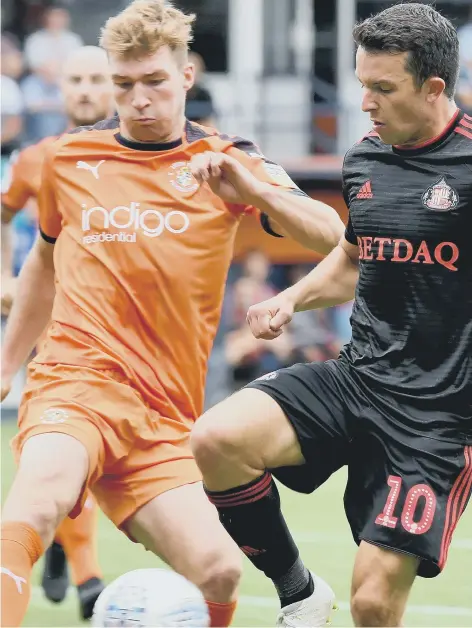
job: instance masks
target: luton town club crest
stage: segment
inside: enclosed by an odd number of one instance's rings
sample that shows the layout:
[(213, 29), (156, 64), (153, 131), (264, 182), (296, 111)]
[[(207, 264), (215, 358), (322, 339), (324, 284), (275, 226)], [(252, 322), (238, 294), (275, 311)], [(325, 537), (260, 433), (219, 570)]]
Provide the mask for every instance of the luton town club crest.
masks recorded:
[(198, 188), (200, 186), (192, 174), (188, 166), (188, 162), (180, 161), (181, 162), (176, 162), (170, 167), (168, 175), (172, 186), (181, 192), (188, 193), (195, 192)]
[(450, 211), (457, 207), (459, 200), (457, 192), (446, 182), (445, 177), (440, 177), (442, 178), (426, 190), (422, 197), (422, 202), (425, 206), (434, 211)]

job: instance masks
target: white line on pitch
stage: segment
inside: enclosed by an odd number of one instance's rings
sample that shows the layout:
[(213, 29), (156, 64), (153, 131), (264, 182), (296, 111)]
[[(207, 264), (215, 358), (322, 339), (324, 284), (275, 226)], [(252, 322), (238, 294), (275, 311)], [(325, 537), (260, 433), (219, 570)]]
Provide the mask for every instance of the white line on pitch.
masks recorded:
[[(438, 616), (472, 617), (472, 608), (452, 606), (426, 605), (409, 605), (407, 608), (407, 614)], [(276, 614), (278, 607), (276, 597), (258, 596), (243, 596), (240, 597), (239, 601), (242, 606), (248, 606), (272, 609)], [(56, 607), (46, 600), (40, 586), (32, 586), (32, 601), (34, 605), (52, 609)], [(72, 607), (71, 603), (73, 599), (75, 606), (75, 590), (71, 586), (65, 604)], [(349, 603), (344, 601), (340, 601), (336, 603), (341, 611), (349, 611)]]
[[(450, 606), (418, 605), (408, 605), (407, 609), (407, 613), (411, 613), (424, 615), (443, 616), (463, 616), (472, 617), (472, 608)], [(277, 604), (275, 599), (270, 597), (244, 596), (240, 596), (240, 602), (242, 605), (262, 607), (277, 609)], [(350, 607), (348, 602), (340, 601), (337, 604), (340, 610), (349, 611)]]

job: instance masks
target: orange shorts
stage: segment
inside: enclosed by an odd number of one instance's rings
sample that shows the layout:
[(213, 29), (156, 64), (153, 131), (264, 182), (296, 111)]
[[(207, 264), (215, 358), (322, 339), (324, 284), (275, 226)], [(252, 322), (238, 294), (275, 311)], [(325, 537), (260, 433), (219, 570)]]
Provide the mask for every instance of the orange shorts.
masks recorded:
[(144, 399), (120, 371), (101, 371), (83, 367), (63, 365), (50, 366), (32, 362), (29, 368), (29, 376), (19, 411), (19, 432), (12, 442), (12, 449), (18, 461), (24, 442), (33, 435), (50, 432), (58, 432), (72, 435), (86, 447), (90, 462), (88, 475), (82, 494), (69, 516), (74, 517), (80, 513), (86, 499), (86, 489), (91, 488), (102, 510), (119, 528), (144, 505), (160, 494), (183, 485), (200, 481), (201, 475), (189, 449), (190, 425), (164, 417), (147, 405)]

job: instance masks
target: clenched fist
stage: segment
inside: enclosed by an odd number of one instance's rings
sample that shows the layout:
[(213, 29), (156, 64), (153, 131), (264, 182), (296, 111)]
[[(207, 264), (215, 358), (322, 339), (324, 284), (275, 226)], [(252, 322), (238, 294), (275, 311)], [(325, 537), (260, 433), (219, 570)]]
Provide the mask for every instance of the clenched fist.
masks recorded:
[(244, 166), (236, 159), (224, 153), (207, 152), (196, 154), (190, 161), (188, 166), (192, 174), (199, 183), (207, 182), (214, 193), (228, 203), (247, 205), (251, 205), (258, 196), (259, 190), (267, 184), (262, 183)]
[(291, 321), (295, 310), (294, 304), (284, 292), (272, 298), (250, 307), (247, 314), (247, 321), (252, 332), (255, 337), (266, 340), (271, 340), (280, 336), (283, 332), (283, 327)]

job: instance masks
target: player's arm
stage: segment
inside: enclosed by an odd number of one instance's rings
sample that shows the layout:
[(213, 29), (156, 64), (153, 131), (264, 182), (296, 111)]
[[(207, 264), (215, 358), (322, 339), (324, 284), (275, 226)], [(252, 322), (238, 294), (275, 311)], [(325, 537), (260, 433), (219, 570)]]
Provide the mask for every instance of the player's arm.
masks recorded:
[(334, 306), (353, 300), (359, 275), (358, 260), (359, 251), (358, 246), (351, 243), (343, 235), (337, 246), (305, 277), (285, 291), (287, 296), (294, 306), (294, 311), (302, 311)]
[[(335, 306), (349, 301), (354, 298), (359, 274), (359, 249), (350, 214), (348, 224), (336, 247), (311, 272), (298, 282), (281, 293), (287, 301), (289, 308), (293, 308), (293, 312)], [(343, 185), (343, 193), (347, 204), (350, 203)]]
[(14, 212), (8, 207), (2, 203), (1, 210), (1, 268), (2, 282), (10, 280), (12, 277), (13, 258), (12, 251), (12, 235), (11, 222), (14, 216)]
[(331, 207), (317, 200), (311, 198), (302, 191), (298, 187), (280, 165), (266, 160), (263, 156), (257, 157), (251, 157), (236, 145), (227, 153), (237, 158), (240, 163), (250, 170), (257, 181), (257, 185), (253, 186), (249, 205), (258, 209), (262, 214), (262, 224), (265, 230), (274, 235), (290, 237), (306, 247), (324, 255), (329, 253), (338, 243), (344, 229), (344, 225), (337, 212)]
[(6, 206), (2, 204), (1, 211), (1, 313), (6, 317), (9, 313), (14, 297), (16, 285), (16, 279), (13, 275), (13, 258), (12, 235), (12, 228), (11, 223), (14, 213)]
[[(349, 213), (348, 223), (335, 248), (308, 275), (285, 291), (285, 296), (290, 307), (293, 307), (293, 312), (335, 306), (349, 301), (354, 298), (359, 275), (359, 247), (351, 216)], [(350, 202), (344, 169), (343, 170), (343, 195), (346, 205), (350, 207)]]
[(256, 153), (255, 157), (250, 156), (235, 146), (222, 153), (205, 152), (197, 155), (190, 161), (190, 169), (200, 183), (208, 182), (212, 190), (232, 206), (239, 206), (242, 210), (255, 207), (270, 221), (270, 225), (265, 225), (266, 230), (276, 235), (288, 235), (305, 246), (323, 254), (329, 253), (338, 243), (344, 228), (341, 219), (333, 208), (310, 198), (297, 187), (281, 167), (266, 160)]
[(2, 350), (2, 363), (3, 371), (2, 394), (8, 390), (8, 384), (21, 366), (28, 358), (50, 319), (55, 295), (55, 278), (53, 257), (54, 243), (62, 228), (61, 217), (56, 204), (53, 162), (55, 148), (53, 144), (48, 150), (43, 165), (41, 179), (41, 186), (38, 198), (38, 206), (40, 233), (24, 264), (17, 281), (17, 294), (6, 327)]
[(250, 307), (247, 316), (247, 321), (254, 336), (261, 339), (270, 340), (278, 337), (283, 333), (285, 325), (291, 321), (294, 312), (328, 307), (348, 302), (354, 298), (359, 274), (358, 266), (359, 252), (351, 226), (349, 222), (345, 235), (341, 237), (339, 244), (306, 276), (295, 284), (271, 299), (254, 305)]
[(344, 228), (342, 221), (336, 211), (326, 204), (299, 193), (295, 190), (288, 190), (262, 181), (251, 200), (251, 205), (255, 207), (268, 217), (270, 230), (277, 235), (290, 237), (304, 246), (322, 254), (328, 254), (337, 244)]
[(30, 171), (28, 153), (28, 149), (19, 153), (13, 153), (8, 164), (6, 175), (2, 183), (1, 206), (1, 267), (2, 281), (7, 282), (12, 278), (13, 272), (12, 239), (12, 232), (11, 223), (15, 215), (25, 207), (32, 193), (28, 177)]
[(2, 377), (4, 381), (10, 381), (28, 358), (50, 319), (55, 294), (53, 252), (54, 245), (45, 241), (40, 234), (27, 257), (18, 277), (16, 296), (6, 326), (2, 349)]

